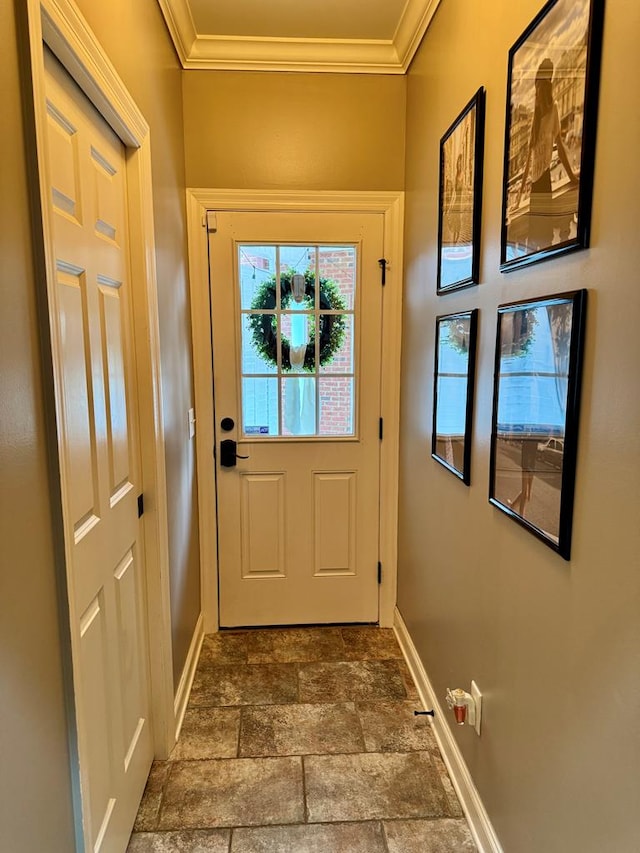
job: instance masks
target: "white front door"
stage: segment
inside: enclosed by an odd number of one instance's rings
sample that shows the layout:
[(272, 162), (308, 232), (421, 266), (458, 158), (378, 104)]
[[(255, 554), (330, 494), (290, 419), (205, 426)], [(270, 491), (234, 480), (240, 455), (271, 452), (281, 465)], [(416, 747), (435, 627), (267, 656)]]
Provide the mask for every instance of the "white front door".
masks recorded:
[(85, 847), (95, 853), (124, 853), (153, 756), (150, 712), (143, 545), (138, 517), (139, 455), (126, 211), (126, 165), (123, 145), (48, 51), (45, 57), (47, 112), (47, 153), (56, 276), (49, 298), (55, 376), (73, 664)]
[(218, 213), (210, 237), (219, 555), (220, 626), (378, 621), (380, 395), (382, 294), (379, 260), (383, 253), (383, 215), (338, 213)]

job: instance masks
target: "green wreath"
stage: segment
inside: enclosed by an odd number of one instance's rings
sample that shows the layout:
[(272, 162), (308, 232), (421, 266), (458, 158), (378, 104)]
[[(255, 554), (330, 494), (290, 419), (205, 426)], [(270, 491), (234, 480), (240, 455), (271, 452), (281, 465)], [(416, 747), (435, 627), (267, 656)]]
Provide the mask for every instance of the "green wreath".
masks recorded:
[[(262, 359), (277, 367), (277, 353), (278, 339), (275, 313), (249, 314), (248, 321), (253, 346)], [(321, 367), (329, 364), (342, 346), (346, 331), (345, 315), (319, 313), (319, 358)], [(319, 311), (346, 311), (346, 305), (336, 283), (330, 279), (320, 278)], [(275, 274), (260, 285), (251, 304), (252, 310), (273, 311), (276, 306), (277, 283)], [(316, 318), (310, 314), (310, 333), (303, 368), (307, 372), (315, 372)], [(281, 308), (286, 309), (292, 300), (293, 271), (280, 272)], [(304, 307), (311, 309), (315, 308), (316, 279), (314, 273), (308, 270), (304, 273), (305, 285)], [(290, 350), (290, 341), (281, 334), (281, 370), (291, 371)]]

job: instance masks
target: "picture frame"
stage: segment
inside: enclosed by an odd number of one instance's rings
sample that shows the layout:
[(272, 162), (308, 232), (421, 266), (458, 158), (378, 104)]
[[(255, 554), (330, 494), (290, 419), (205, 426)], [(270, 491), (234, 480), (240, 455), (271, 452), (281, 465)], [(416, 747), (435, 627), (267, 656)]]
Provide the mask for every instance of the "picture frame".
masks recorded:
[(440, 142), (438, 240), (437, 294), (440, 294), (479, 283), (480, 240), (482, 205), (484, 139), (485, 117), (485, 90), (481, 86), (445, 133)]
[(570, 559), (572, 524), (587, 291), (576, 291), (502, 305), (498, 309), (490, 467), (489, 501), (531, 532), (566, 560)]
[(604, 0), (549, 0), (509, 51), (504, 156), (500, 270), (506, 272), (569, 252), (589, 247), (598, 101), (604, 10)]
[(432, 457), (469, 486), (470, 480), (471, 440), (474, 397), (478, 308), (473, 310), (438, 316), (436, 321), (433, 407)]

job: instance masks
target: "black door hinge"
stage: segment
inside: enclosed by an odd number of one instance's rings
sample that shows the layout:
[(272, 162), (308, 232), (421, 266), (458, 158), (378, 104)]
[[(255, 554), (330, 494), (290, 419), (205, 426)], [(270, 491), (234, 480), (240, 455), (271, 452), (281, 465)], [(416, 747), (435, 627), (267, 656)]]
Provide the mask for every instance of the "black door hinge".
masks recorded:
[(379, 440), (383, 439), (383, 417), (379, 418)]
[(380, 585), (382, 581), (382, 566), (381, 562), (378, 562), (377, 567), (378, 565), (378, 572), (377, 576), (378, 580), (378, 584)]
[(144, 501), (143, 494), (140, 494), (137, 499), (138, 517), (139, 518), (143, 515), (144, 511)]
[(381, 282), (382, 286), (386, 286), (386, 281), (387, 259), (382, 258), (377, 261), (381, 269)]

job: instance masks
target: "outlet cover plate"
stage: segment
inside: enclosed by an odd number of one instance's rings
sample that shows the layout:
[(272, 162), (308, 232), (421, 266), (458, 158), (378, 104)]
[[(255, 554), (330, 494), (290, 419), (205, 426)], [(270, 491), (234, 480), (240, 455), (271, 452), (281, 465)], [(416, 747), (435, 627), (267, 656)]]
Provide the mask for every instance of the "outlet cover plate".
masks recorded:
[(481, 733), (482, 703), (482, 694), (474, 680), (471, 683), (471, 695), (474, 701), (475, 707), (475, 720), (474, 729), (479, 737)]

